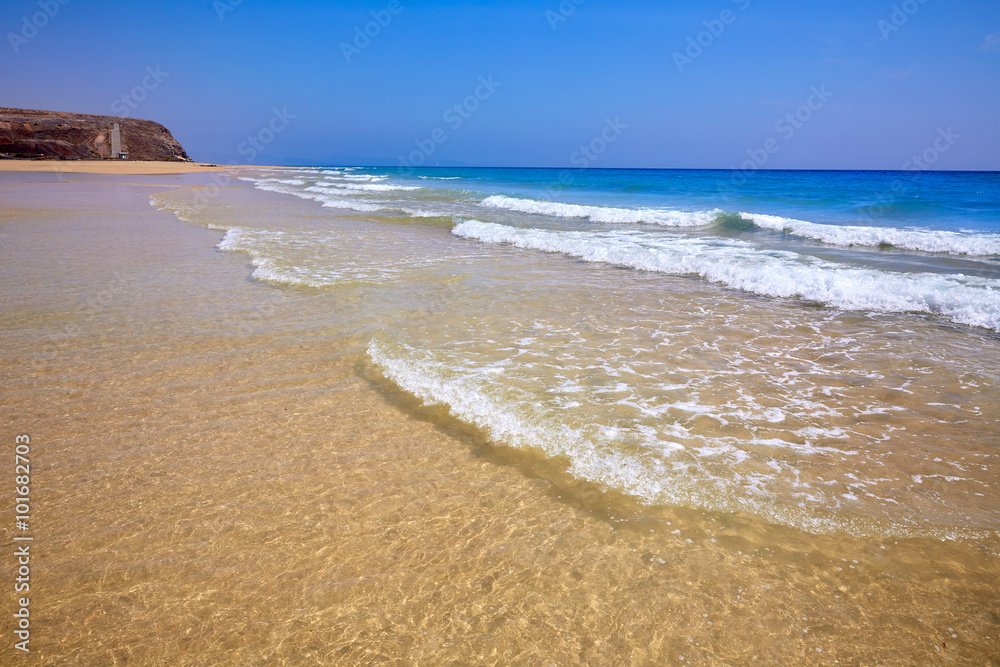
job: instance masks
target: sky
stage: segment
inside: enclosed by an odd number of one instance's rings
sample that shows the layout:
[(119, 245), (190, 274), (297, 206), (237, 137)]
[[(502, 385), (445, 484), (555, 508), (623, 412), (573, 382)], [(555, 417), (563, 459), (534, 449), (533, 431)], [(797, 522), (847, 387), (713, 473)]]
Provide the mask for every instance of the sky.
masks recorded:
[(768, 169), (902, 169), (916, 158), (933, 169), (1000, 170), (1000, 3), (996, 0), (840, 0), (834, 3), (779, 0), (574, 0), (435, 2), (418, 0), (314, 1), (210, 0), (161, 2), (82, 0), (0, 0), (0, 106), (137, 117), (165, 124), (194, 160), (237, 164), (491, 166), (678, 168), (739, 168), (749, 161)]

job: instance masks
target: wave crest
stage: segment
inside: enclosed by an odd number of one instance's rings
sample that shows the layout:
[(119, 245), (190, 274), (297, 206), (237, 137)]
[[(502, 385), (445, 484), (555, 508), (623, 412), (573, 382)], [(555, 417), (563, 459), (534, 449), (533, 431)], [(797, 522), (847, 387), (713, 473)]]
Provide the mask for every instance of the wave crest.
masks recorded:
[(710, 281), (745, 291), (772, 297), (796, 297), (847, 310), (941, 314), (957, 323), (1000, 331), (1000, 281), (961, 275), (944, 275), (927, 273), (905, 274), (872, 269), (854, 268), (787, 251), (768, 250), (737, 240), (697, 238), (667, 238), (634, 231), (592, 233), (537, 230), (469, 220), (460, 223), (451, 232), (457, 236), (492, 243), (504, 243), (523, 248), (560, 253), (592, 262), (600, 262), (643, 270), (682, 275), (697, 275)]
[(1000, 234), (973, 233), (938, 230), (929, 230), (822, 224), (765, 214), (739, 213), (739, 217), (752, 221), (758, 228), (789, 232), (797, 236), (820, 241), (827, 244), (847, 247), (854, 246), (866, 246), (875, 247), (886, 246), (926, 252), (974, 256), (1000, 256)]
[(708, 212), (690, 212), (661, 209), (640, 208), (636, 209), (583, 205), (515, 198), (501, 195), (492, 195), (480, 202), (479, 207), (492, 208), (564, 218), (585, 218), (594, 222), (613, 223), (652, 223), (666, 226), (683, 227), (708, 225), (714, 222), (719, 210)]

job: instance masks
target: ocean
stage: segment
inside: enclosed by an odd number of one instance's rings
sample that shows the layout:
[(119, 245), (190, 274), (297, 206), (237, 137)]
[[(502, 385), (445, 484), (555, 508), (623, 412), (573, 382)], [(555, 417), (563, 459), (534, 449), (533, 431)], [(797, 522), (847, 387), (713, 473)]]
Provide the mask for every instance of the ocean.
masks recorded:
[(313, 216), (241, 217), (239, 224), (213, 219), (211, 205), (195, 211), (180, 194), (157, 196), (154, 203), (225, 231), (218, 248), (247, 255), (262, 286), (328, 291), (364, 285), (373, 303), (354, 324), (370, 335), (366, 356), (385, 378), (426, 404), (444, 406), (452, 418), (480, 430), (493, 442), (564, 462), (573, 476), (647, 505), (749, 515), (804, 531), (871, 537), (929, 537), (995, 545), (1000, 519), (1000, 451), (1000, 173), (775, 171), (755, 173), (674, 170), (404, 169), (328, 168), (262, 171), (240, 177), (262, 190), (316, 202)]

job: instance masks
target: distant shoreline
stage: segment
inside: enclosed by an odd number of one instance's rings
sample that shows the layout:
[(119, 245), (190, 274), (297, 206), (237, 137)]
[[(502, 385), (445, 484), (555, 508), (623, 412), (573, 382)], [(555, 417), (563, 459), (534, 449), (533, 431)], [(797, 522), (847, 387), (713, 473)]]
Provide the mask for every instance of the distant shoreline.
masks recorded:
[(35, 160), (29, 159), (15, 160), (0, 160), (0, 172), (40, 172), (82, 174), (149, 175), (174, 174), (226, 171), (237, 169), (265, 169), (270, 168), (293, 169), (296, 167), (270, 167), (262, 165), (219, 165), (207, 163), (172, 162), (161, 161), (95, 160)]
[[(0, 159), (0, 172), (47, 172), (52, 173), (138, 175), (161, 175), (225, 171), (237, 169), (275, 169), (288, 170), (325, 168), (318, 166), (258, 165), (220, 165), (209, 163), (178, 162), (172, 161), (84, 160), (30, 159)], [(935, 173), (1000, 173), (996, 171), (968, 170), (927, 170), (923, 171), (836, 169), (758, 169), (762, 173), (797, 172), (853, 172), (920, 175)], [(441, 169), (524, 170), (541, 170), (574, 172), (580, 170), (570, 167), (545, 167), (421, 166), (421, 170)], [(736, 172), (739, 170), (719, 168), (683, 168), (609, 167), (588, 169), (588, 171), (673, 171)], [(366, 167), (365, 168), (392, 169), (397, 167), (389, 165)]]

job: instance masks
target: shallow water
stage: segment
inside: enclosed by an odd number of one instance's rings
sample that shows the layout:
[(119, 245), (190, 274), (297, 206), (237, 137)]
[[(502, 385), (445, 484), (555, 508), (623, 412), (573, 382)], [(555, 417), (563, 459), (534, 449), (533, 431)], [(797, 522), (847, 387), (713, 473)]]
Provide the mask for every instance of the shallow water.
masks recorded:
[(196, 177), (145, 179), (152, 187), (116, 186), (95, 177), (48, 184), (3, 183), (3, 401), (12, 432), (31, 432), (39, 458), (38, 656), (52, 664), (272, 664), (358, 663), (453, 664), (986, 663), (1000, 656), (997, 475), (998, 339), (992, 331), (951, 323), (938, 315), (844, 311), (741, 292), (689, 276), (642, 272), (457, 237), (446, 225), (389, 223), (241, 184), (224, 188), (199, 209)]
[[(154, 196), (154, 203), (188, 220), (226, 231), (219, 248), (251, 257), (254, 278), (267, 285), (309, 287), (328, 294), (353, 286), (365, 291), (370, 304), (357, 324), (373, 363), (397, 385), (425, 402), (446, 405), (454, 417), (484, 430), (497, 443), (568, 459), (572, 475), (652, 505), (746, 513), (804, 530), (874, 536), (924, 536), (993, 541), (1000, 519), (996, 431), (1000, 431), (1000, 367), (994, 330), (955, 323), (991, 321), (993, 300), (1000, 306), (1000, 283), (993, 277), (852, 267), (742, 240), (718, 238), (710, 231), (680, 238), (636, 228), (552, 230), (530, 216), (518, 226), (457, 218), (451, 231), (404, 212), (393, 226), (352, 211), (345, 217), (325, 193), (306, 215), (288, 215), (283, 206), (300, 207), (290, 196), (255, 214), (216, 207), (193, 210), (189, 192)], [(426, 190), (368, 170), (327, 170), (257, 177), (257, 187), (312, 199), (311, 191), (372, 187), (368, 207), (393, 207), (381, 195), (424, 197)], [(562, 202), (533, 202), (531, 207), (560, 215)], [(816, 307), (826, 301), (852, 306), (849, 310)], [(872, 253), (859, 252), (855, 262), (873, 264)], [(479, 206), (496, 200), (528, 202), (490, 194)]]

